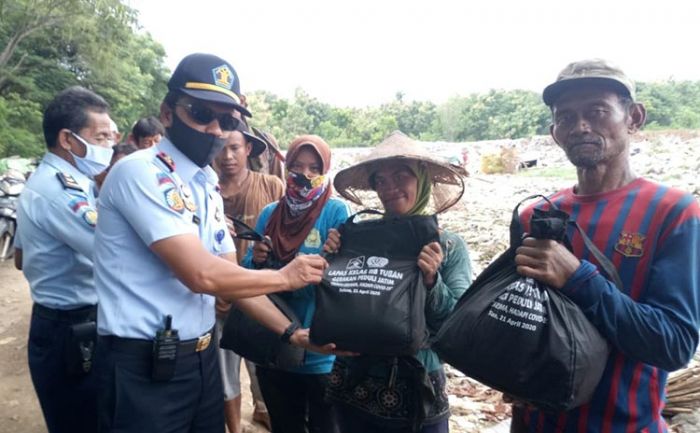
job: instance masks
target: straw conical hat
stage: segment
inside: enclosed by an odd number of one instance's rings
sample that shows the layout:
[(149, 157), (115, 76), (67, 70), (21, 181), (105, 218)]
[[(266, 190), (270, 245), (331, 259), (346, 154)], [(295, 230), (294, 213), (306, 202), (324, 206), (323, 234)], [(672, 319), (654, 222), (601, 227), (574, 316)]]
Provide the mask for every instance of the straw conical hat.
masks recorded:
[(384, 162), (393, 161), (404, 161), (408, 164), (417, 163), (422, 165), (427, 169), (432, 186), (431, 213), (439, 213), (445, 211), (459, 201), (465, 190), (463, 175), (459, 170), (448, 163), (438, 160), (431, 156), (423, 146), (399, 131), (394, 131), (372, 150), (368, 156), (358, 163), (339, 171), (334, 177), (334, 186), (337, 192), (347, 199), (359, 205), (364, 206), (362, 199), (357, 192), (364, 191), (373, 191), (370, 181), (370, 177)]

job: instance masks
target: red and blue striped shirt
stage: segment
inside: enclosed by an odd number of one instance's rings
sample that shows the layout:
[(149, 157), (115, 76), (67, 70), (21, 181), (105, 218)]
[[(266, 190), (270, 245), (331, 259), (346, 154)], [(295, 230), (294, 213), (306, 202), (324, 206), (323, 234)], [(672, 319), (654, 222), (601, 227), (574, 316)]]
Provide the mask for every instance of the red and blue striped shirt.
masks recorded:
[[(583, 263), (561, 290), (580, 306), (586, 316), (610, 342), (612, 350), (604, 373), (590, 402), (573, 410), (557, 413), (546, 412), (531, 408), (514, 411), (514, 416), (521, 416), (529, 431), (538, 433), (583, 432), (609, 433), (666, 432), (667, 426), (662, 416), (668, 372), (681, 368), (689, 362), (696, 350), (700, 325), (700, 207), (693, 195), (640, 178), (620, 189), (592, 195), (576, 195), (571, 187), (549, 197), (556, 206), (570, 214), (597, 246), (615, 265), (625, 286), (621, 291), (599, 271), (594, 258), (586, 250), (580, 235), (572, 230), (570, 234), (574, 253)], [(521, 216), (526, 231), (533, 208), (547, 206), (539, 202), (525, 210)]]

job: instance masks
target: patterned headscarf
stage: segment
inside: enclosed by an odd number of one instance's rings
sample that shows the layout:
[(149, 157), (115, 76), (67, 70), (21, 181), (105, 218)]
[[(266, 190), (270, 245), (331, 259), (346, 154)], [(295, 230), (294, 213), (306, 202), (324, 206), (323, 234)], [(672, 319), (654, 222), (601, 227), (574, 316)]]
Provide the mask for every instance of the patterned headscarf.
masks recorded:
[(287, 191), (271, 215), (265, 229), (265, 234), (271, 237), (273, 250), (282, 263), (286, 263), (292, 260), (313, 227), (325, 204), (331, 196), (332, 189), (325, 175), (329, 171), (331, 158), (330, 147), (322, 138), (315, 135), (303, 135), (295, 139), (290, 145), (286, 157), (285, 164), (288, 168), (296, 159), (303, 148), (311, 148), (318, 154), (322, 162), (322, 175), (312, 179), (308, 179), (302, 175), (287, 175)]

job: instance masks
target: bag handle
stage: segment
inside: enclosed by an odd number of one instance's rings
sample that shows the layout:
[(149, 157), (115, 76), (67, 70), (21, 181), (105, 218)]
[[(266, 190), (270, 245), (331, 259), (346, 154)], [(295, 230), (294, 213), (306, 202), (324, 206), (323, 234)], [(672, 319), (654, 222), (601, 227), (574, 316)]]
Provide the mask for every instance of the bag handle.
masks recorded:
[(357, 224), (354, 219), (359, 215), (379, 215), (384, 216), (384, 213), (378, 210), (374, 209), (364, 209), (353, 214), (346, 219), (346, 220), (338, 229), (341, 235), (343, 234), (345, 226), (349, 225), (353, 225)]
[(351, 222), (354, 223), (355, 218), (359, 215), (376, 215), (385, 216), (384, 212), (374, 209), (365, 209), (355, 213), (349, 217), (348, 218), (347, 222)]
[(514, 249), (520, 246), (522, 240), (521, 237), (523, 232), (522, 227), (519, 216), (519, 209), (521, 205), (525, 202), (535, 198), (540, 198), (544, 200), (554, 209), (558, 210), (557, 206), (549, 200), (549, 198), (543, 195), (539, 194), (534, 194), (523, 199), (517, 204), (513, 210), (511, 222), (510, 227), (510, 246)]
[(623, 290), (623, 284), (620, 276), (613, 264), (595, 245), (586, 234), (576, 221), (569, 221), (575, 227), (581, 236), (587, 249), (595, 258), (608, 276), (620, 290)]
[[(585, 246), (598, 262), (603, 270), (619, 289), (623, 290), (624, 286), (618, 272), (611, 261), (599, 250), (576, 221), (572, 220), (568, 222), (576, 229), (583, 239)], [(552, 209), (560, 210), (549, 198), (540, 194), (536, 194), (527, 197), (519, 202), (514, 208), (510, 228), (510, 234), (511, 248), (514, 249), (521, 245), (522, 226), (521, 225), (518, 211), (520, 206), (526, 201), (536, 198), (540, 198), (544, 200), (550, 205)], [(571, 249), (570, 245), (566, 246)]]
[(273, 303), (290, 321), (295, 323), (301, 326), (301, 323), (296, 314), (282, 298), (277, 294), (273, 293), (267, 295), (268, 297)]

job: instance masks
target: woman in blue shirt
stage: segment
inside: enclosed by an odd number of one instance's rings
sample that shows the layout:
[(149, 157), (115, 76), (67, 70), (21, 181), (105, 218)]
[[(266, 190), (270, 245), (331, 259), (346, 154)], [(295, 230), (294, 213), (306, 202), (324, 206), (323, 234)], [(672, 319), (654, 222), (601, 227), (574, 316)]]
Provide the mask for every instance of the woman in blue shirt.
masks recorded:
[[(314, 135), (305, 135), (296, 138), (290, 145), (286, 155), (287, 185), (285, 195), (280, 200), (265, 207), (258, 218), (255, 230), (269, 237), (271, 246), (262, 242), (255, 243), (248, 251), (243, 261), (244, 266), (251, 268), (281, 267), (299, 254), (320, 254), (329, 231), (345, 222), (350, 213), (348, 205), (339, 199), (331, 197), (332, 187), (327, 176), (330, 166), (331, 155), (329, 145), (321, 138)], [(337, 431), (334, 410), (324, 402), (325, 381), (332, 368), (335, 357), (307, 351), (302, 366), (282, 370), (258, 366), (256, 372), (264, 399), (269, 411), (273, 432), (278, 433), (291, 432), (332, 433)], [(294, 311), (305, 329), (310, 326), (315, 307), (315, 286), (308, 286), (293, 293), (282, 293), (281, 296)], [(278, 263), (270, 263), (270, 256)]]

